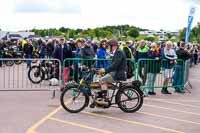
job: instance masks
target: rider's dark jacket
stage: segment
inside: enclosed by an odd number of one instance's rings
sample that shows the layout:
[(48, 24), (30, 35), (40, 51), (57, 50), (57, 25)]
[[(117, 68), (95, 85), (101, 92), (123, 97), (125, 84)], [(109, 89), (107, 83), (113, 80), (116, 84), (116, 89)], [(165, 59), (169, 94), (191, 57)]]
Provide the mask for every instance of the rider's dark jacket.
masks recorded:
[(106, 69), (106, 73), (115, 72), (114, 79), (115, 80), (126, 80), (126, 73), (125, 75), (126, 69), (126, 56), (124, 52), (119, 49), (118, 48), (115, 52), (109, 67)]

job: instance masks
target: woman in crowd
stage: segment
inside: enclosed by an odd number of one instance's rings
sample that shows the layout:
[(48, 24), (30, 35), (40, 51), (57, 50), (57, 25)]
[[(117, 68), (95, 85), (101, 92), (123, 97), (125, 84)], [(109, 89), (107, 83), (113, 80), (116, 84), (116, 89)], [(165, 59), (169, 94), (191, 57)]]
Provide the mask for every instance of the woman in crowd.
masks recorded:
[(108, 55), (107, 48), (107, 40), (103, 39), (105, 40), (103, 40), (100, 42), (100, 46), (97, 51), (97, 58), (100, 59), (105, 59), (103, 60), (98, 60), (97, 63), (97, 68), (107, 68), (109, 64), (108, 61), (104, 60), (106, 59)]
[(145, 90), (147, 90), (146, 92), (150, 95), (156, 95), (155, 91), (154, 90), (154, 85), (156, 78), (157, 73), (160, 73), (161, 64), (160, 59), (160, 51), (161, 50), (157, 49), (157, 45), (156, 43), (152, 43), (150, 46), (149, 54), (149, 58), (154, 60), (149, 60), (147, 63), (147, 84), (145, 85), (152, 87)]
[(167, 90), (168, 83), (173, 74), (173, 68), (177, 62), (176, 63), (177, 56), (175, 51), (172, 47), (172, 43), (173, 42), (169, 41), (165, 43), (167, 44), (166, 45), (165, 48), (163, 48), (161, 53), (162, 57), (164, 60), (162, 62), (162, 66), (164, 70), (164, 74), (163, 72), (164, 78), (163, 87), (161, 92), (164, 94), (170, 94), (172, 93)]
[[(77, 83), (78, 81), (81, 77), (82, 74), (81, 73), (79, 68), (81, 61), (82, 60), (77, 59), (76, 61), (75, 59), (74, 66), (74, 79)], [(76, 42), (75, 47), (76, 45), (76, 50), (74, 54), (74, 57), (77, 58), (81, 58), (81, 55), (82, 43), (81, 39), (77, 39)]]

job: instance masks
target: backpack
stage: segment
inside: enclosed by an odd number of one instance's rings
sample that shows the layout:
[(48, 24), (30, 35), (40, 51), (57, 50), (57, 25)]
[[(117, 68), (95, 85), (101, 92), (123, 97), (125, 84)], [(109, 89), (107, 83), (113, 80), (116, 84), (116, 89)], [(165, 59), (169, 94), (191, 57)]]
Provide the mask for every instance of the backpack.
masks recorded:
[(129, 79), (133, 77), (134, 75), (134, 62), (129, 60), (127, 60), (126, 73), (127, 79)]
[(129, 79), (134, 76), (134, 62), (131, 60), (130, 59), (133, 59), (133, 56), (130, 52), (129, 48), (127, 47), (123, 47), (123, 50), (126, 56), (126, 59), (128, 59), (127, 61), (126, 70), (126, 75), (128, 79)]

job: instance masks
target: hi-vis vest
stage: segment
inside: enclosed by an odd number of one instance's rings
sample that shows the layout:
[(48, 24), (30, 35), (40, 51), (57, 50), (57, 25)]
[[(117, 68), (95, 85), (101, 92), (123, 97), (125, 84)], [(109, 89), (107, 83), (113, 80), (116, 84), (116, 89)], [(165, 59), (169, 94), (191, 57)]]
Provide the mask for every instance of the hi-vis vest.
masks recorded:
[(149, 50), (150, 49), (146, 46), (143, 48), (139, 47), (137, 48), (137, 52), (144, 53), (148, 52)]
[(26, 40), (22, 40), (22, 47), (24, 50), (24, 46), (28, 43), (27, 42)]
[(120, 45), (119, 49), (120, 48), (123, 52), (125, 47), (126, 48), (127, 48), (131, 56), (131, 59), (135, 58), (134, 57), (131, 49), (127, 46)]

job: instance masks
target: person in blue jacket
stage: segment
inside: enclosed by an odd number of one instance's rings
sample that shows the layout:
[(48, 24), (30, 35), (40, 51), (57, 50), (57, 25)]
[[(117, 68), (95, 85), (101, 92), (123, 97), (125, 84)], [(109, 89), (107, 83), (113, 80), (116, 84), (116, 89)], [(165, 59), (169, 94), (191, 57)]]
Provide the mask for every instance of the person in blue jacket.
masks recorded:
[[(106, 59), (107, 55), (108, 57), (107, 46), (107, 40), (103, 39), (105, 40), (103, 40), (100, 42), (100, 46), (98, 50), (97, 51), (97, 58), (100, 59)], [(110, 63), (106, 60), (98, 60), (97, 63), (97, 68), (107, 68), (109, 64)]]
[(81, 59), (81, 55), (82, 43), (83, 43), (81, 39), (77, 39), (76, 42), (76, 50), (74, 54), (74, 57), (77, 58), (74, 63), (74, 79), (78, 84), (79, 79), (81, 79), (82, 75), (80, 68), (81, 61), (80, 57)]
[(74, 56), (76, 58), (81, 58), (81, 54), (82, 42), (80, 39), (77, 39), (76, 42), (76, 50)]

